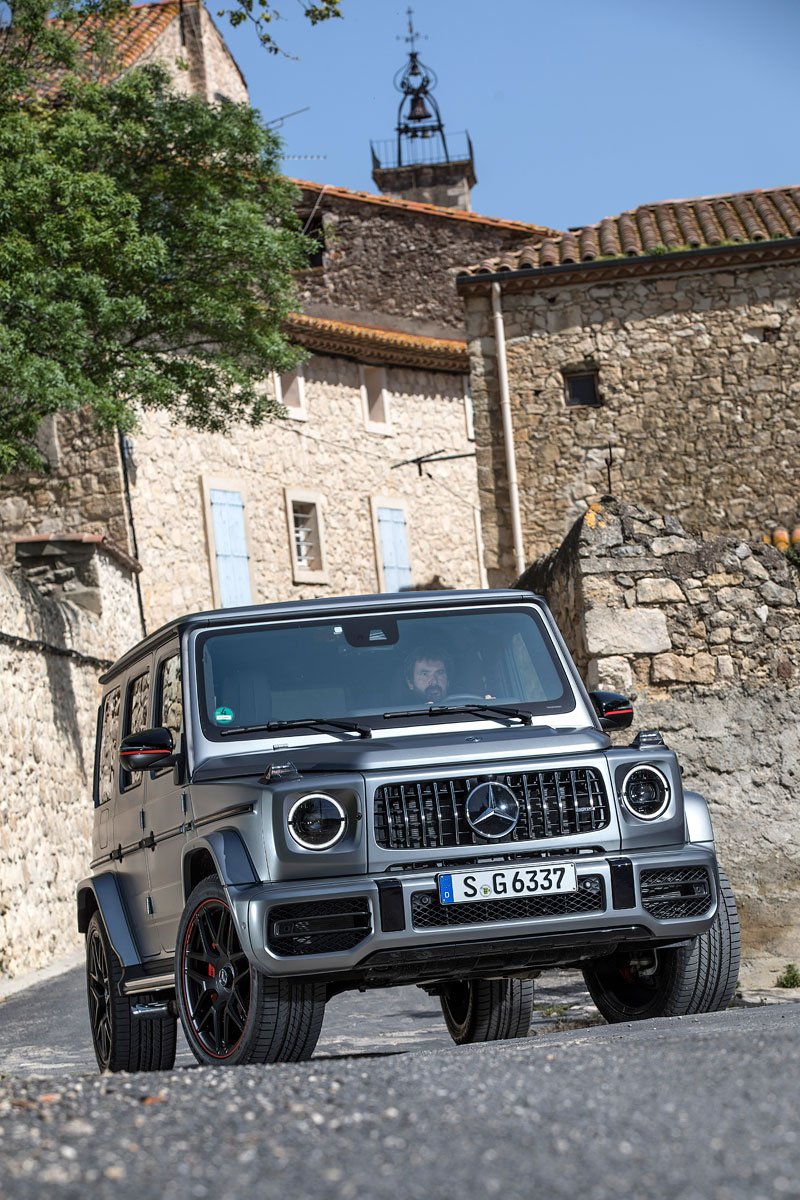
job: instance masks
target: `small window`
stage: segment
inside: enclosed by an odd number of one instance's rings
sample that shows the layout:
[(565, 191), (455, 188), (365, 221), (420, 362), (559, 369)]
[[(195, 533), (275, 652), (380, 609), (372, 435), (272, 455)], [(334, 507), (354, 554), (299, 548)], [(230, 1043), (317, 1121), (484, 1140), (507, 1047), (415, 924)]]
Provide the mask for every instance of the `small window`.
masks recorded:
[(305, 418), (306, 414), (305, 380), (302, 365), (294, 370), (274, 376), (276, 399), (286, 407), (291, 418)]
[(600, 407), (602, 403), (598, 390), (598, 374), (594, 371), (565, 374), (565, 397), (567, 406), (583, 406)]
[(361, 371), (361, 390), (365, 425), (369, 429), (384, 433), (389, 432), (390, 421), (388, 395), (386, 387), (386, 373), (384, 368), (380, 367), (362, 366)]
[(218, 602), (221, 607), (247, 605), (252, 602), (248, 554), (244, 512), (244, 500), (241, 492), (233, 489), (210, 487), (208, 493), (214, 544), (213, 549), (215, 559)]
[[(149, 672), (144, 672), (138, 676), (128, 685), (126, 711), (123, 736), (148, 728), (149, 685), (150, 679)], [(142, 783), (142, 771), (128, 773), (122, 773), (122, 791)]]
[(170, 730), (173, 737), (173, 742), (177, 744), (182, 726), (182, 703), (180, 661), (179, 655), (175, 654), (166, 659), (161, 665), (159, 680), (159, 694), (157, 724)]
[(99, 743), (97, 758), (97, 786), (96, 797), (98, 805), (106, 803), (113, 798), (115, 773), (117, 766), (117, 756), (120, 739), (120, 689), (116, 688), (107, 694), (103, 702)]
[(324, 255), (326, 247), (324, 218), (322, 214), (317, 213), (305, 218), (303, 229), (304, 234), (316, 243), (310, 254), (307, 264), (309, 268), (319, 268), (324, 266)]
[(397, 592), (412, 588), (412, 579), (405, 512), (403, 508), (377, 504), (375, 510), (377, 524), (382, 582), (382, 590), (388, 592)]
[(287, 491), (286, 496), (293, 575), (295, 582), (327, 582), (327, 573), (320, 497), (312, 493)]

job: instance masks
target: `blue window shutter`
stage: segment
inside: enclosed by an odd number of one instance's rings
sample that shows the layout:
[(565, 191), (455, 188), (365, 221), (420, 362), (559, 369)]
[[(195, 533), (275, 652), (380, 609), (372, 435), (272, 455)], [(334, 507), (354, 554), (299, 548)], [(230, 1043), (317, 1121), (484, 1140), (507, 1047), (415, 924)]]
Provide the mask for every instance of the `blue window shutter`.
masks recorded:
[(244, 519), (244, 505), (240, 492), (211, 488), (210, 498), (221, 606), (225, 607), (250, 604), (252, 600), (249, 573), (249, 558), (246, 541)]
[(412, 579), (404, 510), (379, 506), (377, 512), (380, 538), (385, 590), (391, 592), (399, 591), (411, 586)]

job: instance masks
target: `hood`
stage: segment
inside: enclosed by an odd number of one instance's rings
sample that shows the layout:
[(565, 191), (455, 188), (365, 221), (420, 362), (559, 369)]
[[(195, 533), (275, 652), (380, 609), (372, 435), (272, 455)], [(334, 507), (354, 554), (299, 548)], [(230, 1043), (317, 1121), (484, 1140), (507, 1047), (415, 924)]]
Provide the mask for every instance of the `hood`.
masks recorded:
[(263, 772), (271, 764), (292, 762), (301, 775), (336, 772), (362, 773), (417, 769), (419, 773), (449, 765), (455, 770), (489, 760), (508, 760), (510, 769), (515, 760), (603, 752), (611, 745), (608, 735), (593, 728), (556, 730), (549, 726), (514, 726), (509, 728), (481, 729), (472, 734), (463, 730), (452, 733), (365, 739), (355, 738), (319, 745), (254, 750), (251, 744), (243, 743), (240, 752), (210, 756), (197, 765), (192, 776), (193, 781), (240, 777)]

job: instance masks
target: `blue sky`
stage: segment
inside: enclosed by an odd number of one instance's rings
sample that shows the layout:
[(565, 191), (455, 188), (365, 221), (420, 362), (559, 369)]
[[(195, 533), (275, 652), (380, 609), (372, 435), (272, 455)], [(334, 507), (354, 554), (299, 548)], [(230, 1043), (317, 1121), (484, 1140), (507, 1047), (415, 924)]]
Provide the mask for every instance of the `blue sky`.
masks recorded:
[[(411, 0), (416, 27), (427, 37), (420, 44), (421, 57), (438, 73), (437, 96), (448, 131), (469, 130), (474, 144), (478, 183), (472, 195), (475, 211), (564, 228), (591, 222), (646, 202), (800, 183), (797, 124), (800, 107), (800, 0), (448, 0)], [(286, 174), (371, 191), (369, 141), (392, 137), (399, 98), (391, 82), (403, 61), (407, 0), (341, 0), (345, 19), (311, 28), (302, 16), (299, 0), (277, 0), (284, 19), (274, 25), (277, 40), (293, 57), (266, 55), (250, 30), (231, 30), (223, 19), (217, 21), (247, 78), (253, 103), (268, 120), (307, 106), (310, 110), (283, 123)]]

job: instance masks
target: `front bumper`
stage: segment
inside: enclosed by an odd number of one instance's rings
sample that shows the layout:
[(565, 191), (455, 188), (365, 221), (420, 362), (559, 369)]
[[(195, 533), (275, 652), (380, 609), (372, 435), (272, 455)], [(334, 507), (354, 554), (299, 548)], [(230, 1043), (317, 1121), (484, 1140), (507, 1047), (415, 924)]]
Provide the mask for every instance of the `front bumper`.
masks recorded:
[(555, 965), (609, 952), (620, 943), (652, 944), (685, 940), (707, 931), (716, 916), (718, 898), (716, 864), (713, 850), (694, 845), (635, 853), (568, 858), (577, 865), (578, 893), (561, 896), (441, 907), (438, 902), (435, 871), (411, 870), (380, 875), (270, 884), (230, 892), (245, 950), (258, 967), (271, 977), (320, 977), (379, 985), (433, 979), (460, 971), (477, 973)]

